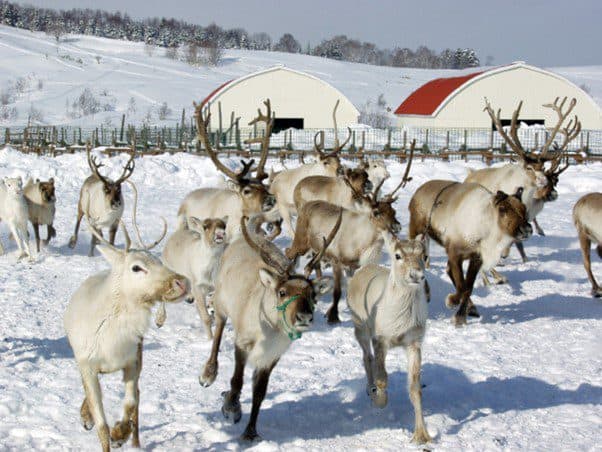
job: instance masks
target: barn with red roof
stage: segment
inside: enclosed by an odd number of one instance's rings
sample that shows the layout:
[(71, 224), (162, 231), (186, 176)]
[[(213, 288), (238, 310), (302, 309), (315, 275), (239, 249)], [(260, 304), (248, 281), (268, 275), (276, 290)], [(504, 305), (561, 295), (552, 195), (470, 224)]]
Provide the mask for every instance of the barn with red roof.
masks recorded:
[(478, 71), (459, 76), (434, 79), (421, 86), (403, 101), (395, 111), (401, 126), (437, 128), (488, 128), (493, 126), (487, 113), (483, 111), (486, 97), (496, 108), (501, 108), (502, 122), (509, 121), (520, 100), (522, 100), (521, 120), (529, 124), (555, 125), (557, 119), (556, 112), (542, 105), (552, 102), (557, 97), (577, 98), (577, 102), (574, 112), (578, 115), (584, 129), (602, 129), (602, 112), (596, 103), (586, 92), (558, 74), (520, 62), (483, 71)]

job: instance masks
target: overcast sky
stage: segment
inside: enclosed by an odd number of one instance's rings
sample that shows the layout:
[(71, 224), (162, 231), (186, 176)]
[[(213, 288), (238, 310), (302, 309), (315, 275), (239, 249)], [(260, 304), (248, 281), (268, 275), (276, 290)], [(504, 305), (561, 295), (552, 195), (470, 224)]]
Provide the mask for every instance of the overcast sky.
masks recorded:
[(180, 18), (192, 23), (204, 25), (214, 22), (225, 28), (243, 27), (250, 33), (264, 31), (276, 39), (286, 32), (292, 33), (305, 48), (308, 42), (313, 46), (323, 39), (341, 33), (356, 39), (373, 42), (383, 48), (428, 46), (439, 51), (445, 48), (470, 47), (475, 48), (483, 63), (490, 54), (495, 65), (520, 60), (542, 66), (558, 66), (602, 64), (602, 0), (512, 0), (498, 1), (476, 0), (427, 0), (413, 1), (391, 0), (302, 0), (295, 1), (275, 0), (27, 0), (18, 3), (54, 8), (87, 8), (126, 12), (136, 18), (159, 16)]

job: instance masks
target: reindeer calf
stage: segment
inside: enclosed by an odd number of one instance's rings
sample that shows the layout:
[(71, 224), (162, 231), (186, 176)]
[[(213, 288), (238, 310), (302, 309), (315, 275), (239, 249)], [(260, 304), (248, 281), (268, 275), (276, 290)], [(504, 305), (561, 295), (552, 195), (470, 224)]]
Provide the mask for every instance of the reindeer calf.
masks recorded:
[[(27, 202), (24, 196), (21, 176), (16, 178), (6, 178), (0, 182), (0, 219), (4, 220), (8, 225), (12, 234), (16, 241), (20, 253), (19, 259), (28, 256), (30, 260), (33, 259), (29, 246), (28, 217), (28, 209)], [(4, 254), (4, 249), (0, 241), (0, 254)]]
[[(188, 217), (188, 229), (177, 230), (168, 240), (163, 251), (162, 259), (167, 267), (185, 276), (191, 284), (191, 293), (209, 339), (212, 339), (211, 324), (211, 319), (208, 312), (206, 302), (208, 294), (214, 287), (213, 281), (222, 255), (226, 246), (226, 226), (229, 217), (200, 220), (195, 217)], [(165, 320), (165, 306), (161, 303), (156, 320), (157, 326), (161, 327)]]
[(363, 361), (367, 378), (367, 391), (375, 406), (384, 409), (388, 400), (387, 392), (388, 378), (385, 366), (387, 352), (390, 348), (401, 346), (406, 350), (408, 361), (408, 387), (415, 414), (414, 442), (423, 443), (431, 440), (425, 426), (422, 411), (422, 399), (420, 378), (421, 364), (421, 346), (424, 337), (428, 315), (424, 270), (424, 247), (420, 238), (402, 241), (387, 234), (386, 239), (391, 259), (391, 269), (374, 264), (362, 267), (350, 280), (347, 299), (355, 327), (355, 336), (363, 352)]
[(56, 236), (56, 231), (53, 226), (55, 214), (55, 205), (56, 201), (54, 179), (50, 178), (47, 182), (36, 179), (35, 184), (30, 178), (27, 182), (24, 188), (24, 193), (28, 207), (28, 214), (29, 220), (32, 224), (36, 241), (37, 252), (40, 253), (40, 236), (39, 229), (40, 225), (47, 225), (47, 239), (42, 242), (45, 246), (52, 238)]

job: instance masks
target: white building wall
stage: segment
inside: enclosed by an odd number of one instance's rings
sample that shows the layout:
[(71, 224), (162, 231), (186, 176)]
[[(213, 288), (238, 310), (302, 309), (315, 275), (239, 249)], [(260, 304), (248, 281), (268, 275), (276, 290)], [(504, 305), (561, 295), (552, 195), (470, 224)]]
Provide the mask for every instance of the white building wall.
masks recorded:
[(230, 115), (233, 110), (236, 117), (240, 116), (240, 127), (245, 127), (257, 114), (257, 109), (261, 107), (265, 113), (263, 101), (269, 97), (275, 117), (290, 118), (304, 117), (304, 128), (333, 128), (332, 111), (337, 100), (341, 100), (337, 112), (337, 120), (339, 128), (349, 125), (358, 124), (359, 112), (349, 100), (337, 90), (329, 84), (312, 76), (288, 69), (279, 67), (257, 73), (232, 82), (217, 93), (210, 99), (212, 116), (211, 127), (215, 129), (218, 125), (218, 102), (221, 102), (223, 128), (229, 127)]
[(527, 119), (544, 119), (546, 127), (552, 127), (556, 124), (558, 116), (552, 109), (543, 107), (543, 103), (552, 103), (555, 97), (568, 97), (566, 107), (572, 98), (577, 98), (577, 103), (571, 117), (577, 114), (583, 129), (602, 129), (602, 111), (588, 94), (565, 79), (533, 67), (520, 64), (504, 69), (491, 71), (468, 82), (449, 97), (432, 116), (421, 116), (399, 115), (399, 124), (408, 126), (441, 128), (486, 128), (491, 126), (491, 121), (484, 109), (486, 97), (495, 110), (502, 108), (501, 119), (510, 119), (520, 100), (524, 100), (520, 118)]

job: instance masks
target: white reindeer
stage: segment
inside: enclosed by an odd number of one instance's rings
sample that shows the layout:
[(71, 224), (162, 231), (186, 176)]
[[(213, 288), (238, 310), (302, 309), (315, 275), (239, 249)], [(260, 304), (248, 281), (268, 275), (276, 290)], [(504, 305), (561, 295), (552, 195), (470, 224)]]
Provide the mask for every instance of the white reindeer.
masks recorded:
[[(227, 244), (226, 231), (228, 217), (220, 218), (212, 218), (201, 220), (195, 217), (189, 217), (188, 222), (189, 229), (177, 230), (168, 240), (163, 251), (162, 260), (169, 268), (185, 276), (189, 280), (191, 287), (191, 293), (205, 328), (208, 338), (212, 340), (211, 322), (206, 303), (208, 295), (214, 286), (214, 278), (217, 272), (219, 262)], [(165, 310), (165, 305), (161, 303), (156, 319), (157, 326), (161, 327), (164, 323), (166, 315)]]
[[(141, 250), (130, 249), (130, 239), (122, 223), (127, 246), (122, 250), (111, 245), (91, 226), (90, 230), (101, 243), (98, 247), (101, 253), (110, 264), (111, 268), (88, 278), (73, 295), (64, 313), (64, 326), (82, 377), (85, 395), (80, 411), (83, 427), (89, 430), (95, 426), (104, 452), (110, 450), (110, 443), (115, 447), (119, 447), (132, 435), (132, 445), (140, 448), (138, 411), (139, 401), (138, 381), (142, 364), (142, 342), (149, 325), (152, 306), (157, 302), (176, 302), (187, 294), (187, 282), (184, 277), (171, 271), (149, 252), (161, 239)], [(125, 396), (123, 418), (109, 431), (104, 412), (98, 375), (119, 371), (123, 371), (125, 386)], [(165, 228), (161, 238), (165, 237)]]
[[(19, 259), (26, 256), (31, 260), (33, 259), (29, 245), (28, 218), (28, 205), (23, 190), (23, 184), (20, 176), (15, 178), (6, 178), (0, 182), (0, 219), (6, 222), (17, 244), (19, 251)], [(4, 249), (0, 241), (0, 254), (4, 254)]]
[(350, 280), (347, 299), (355, 327), (355, 336), (363, 351), (363, 361), (367, 378), (367, 392), (376, 407), (385, 408), (388, 400), (387, 393), (388, 377), (385, 366), (387, 352), (390, 348), (401, 346), (406, 350), (408, 362), (408, 387), (415, 414), (415, 426), (412, 441), (422, 444), (431, 440), (425, 425), (422, 410), (422, 398), (420, 377), (421, 365), (421, 346), (425, 333), (428, 313), (424, 271), (424, 246), (419, 236), (416, 240), (402, 240), (387, 235), (387, 245), (391, 258), (391, 265), (390, 269), (374, 264), (370, 264), (361, 268)]

